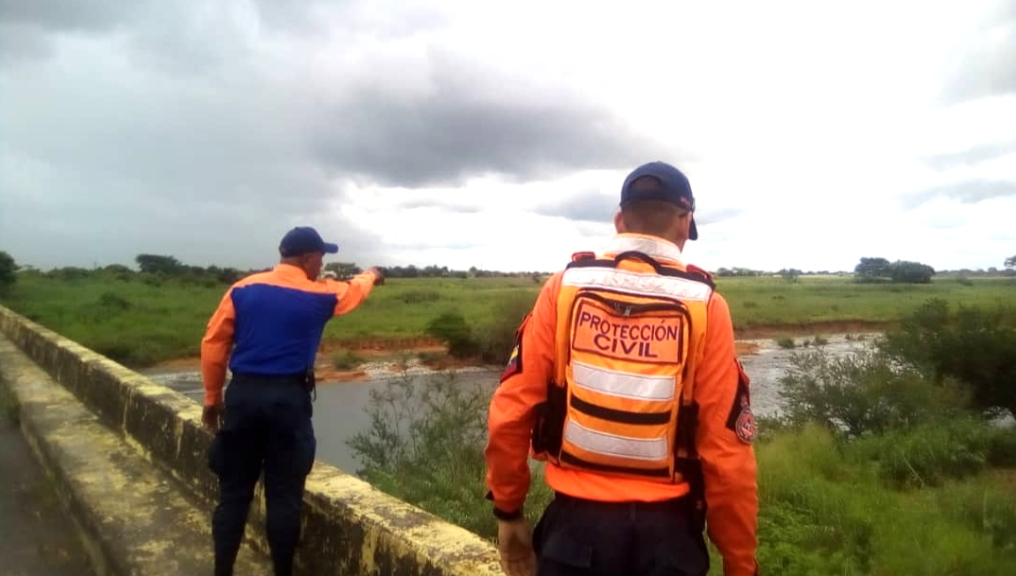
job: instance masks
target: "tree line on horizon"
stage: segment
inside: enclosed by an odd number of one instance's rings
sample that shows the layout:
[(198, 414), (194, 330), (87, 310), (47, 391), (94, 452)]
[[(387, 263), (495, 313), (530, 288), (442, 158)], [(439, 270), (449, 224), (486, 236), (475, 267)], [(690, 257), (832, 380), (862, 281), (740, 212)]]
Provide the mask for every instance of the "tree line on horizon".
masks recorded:
[[(206, 267), (185, 264), (172, 255), (138, 254), (135, 258), (136, 269), (120, 264), (112, 264), (91, 269), (79, 267), (59, 267), (43, 272), (29, 266), (19, 266), (9, 253), (0, 250), (0, 292), (15, 282), (18, 271), (31, 271), (60, 279), (84, 278), (95, 272), (100, 272), (125, 281), (137, 273), (155, 282), (170, 278), (191, 280), (211, 284), (230, 284), (250, 274), (265, 271), (271, 268), (241, 270), (237, 268), (212, 265)], [(963, 269), (948, 271), (938, 271), (923, 263), (902, 260), (892, 261), (882, 257), (862, 257), (853, 271), (804, 271), (794, 268), (785, 268), (775, 272), (741, 267), (720, 267), (713, 273), (718, 277), (758, 277), (777, 276), (794, 283), (802, 276), (834, 275), (848, 277), (859, 283), (903, 283), (914, 284), (929, 283), (934, 275), (954, 275), (962, 278), (984, 276), (1016, 276), (1016, 255), (1005, 259), (1003, 270), (993, 267), (986, 269)], [(435, 265), (420, 266), (406, 265), (380, 267), (387, 278), (532, 278), (535, 283), (550, 273), (538, 271), (505, 271), (480, 269), (474, 266), (464, 270)], [(339, 279), (345, 279), (362, 272), (362, 268), (353, 262), (332, 262), (325, 265), (324, 270), (327, 275)]]

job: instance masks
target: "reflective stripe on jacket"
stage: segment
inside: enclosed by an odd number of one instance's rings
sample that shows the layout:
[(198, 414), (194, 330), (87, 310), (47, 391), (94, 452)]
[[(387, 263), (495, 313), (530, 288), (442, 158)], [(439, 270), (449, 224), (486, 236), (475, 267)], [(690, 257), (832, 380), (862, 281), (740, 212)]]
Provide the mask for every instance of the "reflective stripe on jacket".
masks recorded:
[[(687, 273), (680, 264), (661, 267), (655, 259), (641, 252), (617, 258), (577, 258), (563, 273), (557, 298), (555, 384), (565, 389), (560, 415), (563, 441), (546, 454), (535, 454), (550, 459), (556, 466), (651, 478), (664, 482), (680, 482), (682, 478), (676, 467), (678, 419), (694, 417), (686, 410), (693, 402), (694, 368), (700, 364), (701, 345), (706, 328), (706, 308), (713, 286), (703, 277)], [(649, 259), (651, 265), (638, 260)]]

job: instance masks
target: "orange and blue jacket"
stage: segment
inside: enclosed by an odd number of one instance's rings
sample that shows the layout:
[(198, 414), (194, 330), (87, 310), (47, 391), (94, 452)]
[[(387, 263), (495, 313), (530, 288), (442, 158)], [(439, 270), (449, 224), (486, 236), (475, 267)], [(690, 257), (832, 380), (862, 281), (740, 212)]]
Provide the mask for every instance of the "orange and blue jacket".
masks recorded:
[[(756, 574), (757, 472), (752, 442), (754, 430), (748, 395), (749, 380), (736, 357), (732, 323), (728, 305), (722, 296), (712, 290), (705, 305), (706, 326), (693, 376), (693, 400), (698, 406), (698, 422), (694, 436), (704, 484), (707, 533), (724, 558), (724, 576), (748, 576)], [(545, 283), (534, 307), (517, 334), (517, 346), (492, 399), (488, 417), (489, 437), (486, 452), (487, 469), (486, 480), (495, 508), (505, 511), (520, 510), (525, 502), (531, 481), (528, 459), (535, 451), (531, 443), (537, 407), (547, 401), (549, 384), (559, 372), (555, 365), (559, 293), (562, 289), (563, 272), (556, 273)], [(687, 495), (691, 491), (687, 481), (668, 482), (642, 477), (626, 477), (562, 465), (550, 460), (545, 463), (544, 478), (551, 489), (575, 497), (604, 502), (669, 500)], [(619, 233), (599, 257), (609, 257), (632, 250), (650, 255), (662, 264), (683, 267), (677, 246), (649, 236)]]
[(350, 312), (365, 300), (373, 287), (374, 276), (372, 272), (361, 273), (347, 282), (328, 279), (317, 281), (309, 280), (302, 269), (288, 264), (279, 264), (273, 270), (248, 276), (233, 284), (223, 297), (208, 323), (201, 347), (201, 360), (206, 406), (221, 403), (227, 367), (233, 372), (260, 375), (287, 375), (304, 374), (313, 367), (325, 325), (333, 317)]

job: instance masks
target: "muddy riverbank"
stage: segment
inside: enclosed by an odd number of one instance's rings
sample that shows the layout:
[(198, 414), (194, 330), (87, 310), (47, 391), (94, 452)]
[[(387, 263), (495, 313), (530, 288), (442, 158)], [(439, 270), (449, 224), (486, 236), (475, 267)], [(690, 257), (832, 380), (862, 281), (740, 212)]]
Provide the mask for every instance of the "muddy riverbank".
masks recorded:
[[(411, 378), (414, 383), (421, 384), (430, 379), (447, 377), (447, 373), (426, 368), (417, 361), (410, 361), (407, 365), (399, 366), (392, 362), (373, 362), (359, 367), (362, 374), (355, 379), (323, 379), (318, 386), (317, 399), (314, 405), (314, 423), (318, 438), (318, 458), (351, 473), (357, 469), (358, 461), (345, 444), (349, 439), (370, 425), (368, 410), (371, 390), (385, 387), (400, 378)], [(780, 411), (779, 380), (788, 367), (792, 354), (799, 350), (781, 348), (775, 340), (743, 340), (738, 345), (739, 356), (752, 382), (752, 402), (756, 413), (761, 416), (772, 415)], [(202, 402), (203, 391), (199, 372), (193, 366), (183, 367), (164, 367), (142, 371), (147, 376), (187, 396), (197, 402)], [(468, 367), (454, 369), (456, 381), (465, 386), (494, 385), (500, 373), (499, 367)], [(873, 335), (867, 335), (861, 340), (843, 335), (826, 336), (828, 342), (822, 347), (832, 355), (845, 355), (870, 341)], [(806, 338), (796, 338), (800, 345)]]

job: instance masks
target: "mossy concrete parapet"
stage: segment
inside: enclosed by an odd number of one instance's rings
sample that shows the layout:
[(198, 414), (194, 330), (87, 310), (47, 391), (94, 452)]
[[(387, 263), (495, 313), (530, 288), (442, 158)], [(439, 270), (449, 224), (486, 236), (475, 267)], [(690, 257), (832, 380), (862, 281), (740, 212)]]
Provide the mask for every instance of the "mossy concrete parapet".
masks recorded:
[[(359, 479), (318, 461), (308, 478), (305, 497), (303, 541), (296, 561), (301, 574), (365, 575), (490, 576), (501, 575), (494, 546), (482, 538), (382, 492)], [(0, 330), (34, 361), (93, 411), (102, 422), (140, 449), (151, 462), (173, 475), (210, 509), (217, 498), (217, 484), (207, 465), (207, 450), (212, 437), (200, 424), (201, 407), (186, 397), (0, 306)], [(264, 511), (260, 484), (248, 524), (248, 535), (254, 545), (267, 552), (264, 536)]]
[[(182, 486), (148, 461), (109, 427), (103, 425), (94, 413), (17, 348), (10, 340), (0, 335), (0, 385), (14, 401), (23, 435), (56, 487), (61, 500), (88, 553), (94, 572), (99, 576), (126, 576), (154, 574), (169, 576), (190, 576), (210, 573), (213, 561), (207, 510), (197, 505)], [(245, 546), (237, 557), (237, 572), (254, 576), (268, 576), (273, 572), (267, 558)]]

